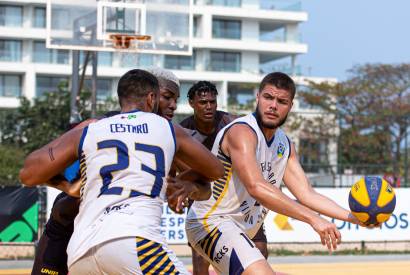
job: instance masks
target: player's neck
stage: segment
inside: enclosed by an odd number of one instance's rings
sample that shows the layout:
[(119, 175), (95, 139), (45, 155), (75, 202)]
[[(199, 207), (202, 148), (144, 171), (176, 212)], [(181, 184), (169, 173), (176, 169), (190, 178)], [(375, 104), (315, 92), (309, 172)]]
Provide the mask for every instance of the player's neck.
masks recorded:
[(146, 109), (142, 104), (127, 104), (129, 105), (122, 106), (121, 111), (121, 113), (124, 113), (133, 111), (138, 110), (146, 112), (145, 108)]
[(195, 119), (194, 121), (196, 130), (203, 134), (207, 135), (211, 135), (215, 130), (215, 126), (213, 121), (210, 122), (206, 122)]
[(260, 127), (262, 131), (262, 132), (264, 135), (266, 140), (268, 140), (268, 141), (272, 139), (276, 132), (276, 129), (278, 128), (272, 129), (273, 128), (268, 128), (261, 126), (263, 127)]

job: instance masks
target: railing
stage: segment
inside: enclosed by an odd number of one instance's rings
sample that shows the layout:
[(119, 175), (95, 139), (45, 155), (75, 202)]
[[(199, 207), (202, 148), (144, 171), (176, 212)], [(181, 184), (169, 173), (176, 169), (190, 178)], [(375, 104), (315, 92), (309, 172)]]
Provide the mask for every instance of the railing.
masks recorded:
[[(316, 187), (350, 187), (361, 178), (365, 176), (378, 176), (387, 178), (389, 167), (384, 165), (373, 165), (369, 164), (365, 165), (332, 165), (310, 164), (306, 164), (302, 163), (302, 166), (312, 185)], [(410, 187), (410, 182), (406, 183), (404, 177), (398, 177), (394, 180), (389, 180), (394, 187)]]
[(302, 11), (302, 8), (301, 1), (291, 0), (260, 0), (259, 3), (260, 9), (269, 10), (273, 10), (292, 11)]

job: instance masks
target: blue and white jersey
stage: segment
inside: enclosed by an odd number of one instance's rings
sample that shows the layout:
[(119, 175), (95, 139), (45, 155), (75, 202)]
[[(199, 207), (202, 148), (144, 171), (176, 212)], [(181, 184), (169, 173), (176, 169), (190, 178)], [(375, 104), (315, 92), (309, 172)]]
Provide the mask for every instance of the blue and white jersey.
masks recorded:
[(251, 128), (257, 137), (256, 158), (262, 174), (265, 180), (271, 184), (279, 188), (282, 181), (291, 149), (289, 140), (284, 131), (278, 128), (272, 140), (268, 141), (265, 137), (258, 124), (253, 113), (235, 120), (222, 129), (218, 134), (213, 145), (212, 153), (216, 155), (223, 164), (225, 169), (225, 173), (223, 177), (211, 183), (212, 189), (212, 195), (210, 199), (206, 201), (195, 201), (188, 212), (186, 226), (188, 237), (193, 244), (195, 244), (207, 235), (225, 219), (233, 220), (249, 237), (253, 238), (261, 225), (268, 211), (247, 192), (246, 188), (239, 178), (235, 170), (232, 169), (231, 159), (222, 152), (221, 145), (226, 132), (230, 127), (236, 124), (246, 124)]
[(67, 249), (69, 266), (83, 255), (91, 248), (106, 241), (123, 237), (137, 236), (161, 243), (165, 242), (160, 226), (161, 222), (162, 209), (167, 185), (165, 177), (168, 173), (172, 163), (176, 148), (175, 136), (172, 124), (165, 119), (152, 113), (147, 113), (136, 110), (131, 112), (116, 115), (91, 124), (83, 131), (79, 147), (81, 182), (81, 201), (79, 213), (75, 219), (74, 230)]

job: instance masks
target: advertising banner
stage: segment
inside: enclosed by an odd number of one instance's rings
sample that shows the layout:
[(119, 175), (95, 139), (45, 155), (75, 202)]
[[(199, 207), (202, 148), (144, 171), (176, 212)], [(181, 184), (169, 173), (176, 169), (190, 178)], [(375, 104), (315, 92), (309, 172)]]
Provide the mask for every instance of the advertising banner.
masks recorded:
[(38, 200), (39, 197), (37, 188), (15, 187), (8, 187), (0, 188), (0, 199), (1, 203), (0, 212), (0, 242), (33, 242), (37, 240), (38, 224), (38, 211), (39, 207)]
[[(410, 189), (400, 188), (395, 190), (396, 194), (396, 207), (394, 212), (390, 219), (383, 224), (381, 228), (368, 229), (355, 225), (337, 220), (333, 221), (341, 232), (343, 241), (399, 241), (410, 240), (410, 229), (409, 225), (410, 203)], [(300, 242), (321, 242), (318, 234), (307, 224), (270, 211), (265, 220), (265, 227), (267, 238), (269, 243)], [(185, 218), (186, 214), (175, 214), (164, 203), (162, 221), (163, 232), (169, 244), (186, 244), (187, 240), (185, 230)], [(329, 197), (342, 206), (349, 210), (348, 201), (349, 188), (316, 188), (318, 192)], [(59, 192), (51, 191), (50, 193), (48, 205), (52, 205), (55, 197)], [(293, 198), (288, 190), (284, 189), (283, 192)]]
[[(401, 189), (395, 189), (396, 195), (396, 207), (394, 213), (388, 221), (382, 224), (381, 228), (369, 229), (345, 222), (337, 220), (332, 220), (340, 231), (342, 235), (342, 241), (399, 241), (410, 240), (409, 216), (410, 212), (410, 189), (399, 188)], [(265, 226), (268, 242), (280, 243), (281, 242), (320, 242), (319, 235), (307, 224), (270, 211), (265, 220)], [(317, 188), (316, 191), (332, 199), (337, 203), (349, 210), (348, 202), (349, 188)], [(292, 195), (286, 190), (283, 191), (290, 196)]]

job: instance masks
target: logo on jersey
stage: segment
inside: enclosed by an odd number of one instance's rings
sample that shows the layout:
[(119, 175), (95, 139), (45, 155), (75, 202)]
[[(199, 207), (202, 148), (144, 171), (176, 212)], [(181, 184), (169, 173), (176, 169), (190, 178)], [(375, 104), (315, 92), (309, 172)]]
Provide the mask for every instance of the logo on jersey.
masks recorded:
[(112, 207), (107, 207), (104, 212), (105, 215), (108, 214), (113, 211), (118, 211), (128, 207), (129, 206), (131, 205), (127, 203), (126, 204), (122, 204), (111, 206)]
[(283, 155), (285, 151), (285, 146), (284, 144), (280, 142), (278, 146), (277, 152), (277, 156), (280, 158), (284, 156)]
[(137, 117), (137, 116), (133, 114), (131, 114), (127, 116), (121, 116), (121, 119), (128, 119), (129, 120), (138, 118)]
[(42, 268), (40, 272), (42, 274), (56, 275), (60, 274), (58, 273), (60, 272), (56, 271), (46, 268)]

